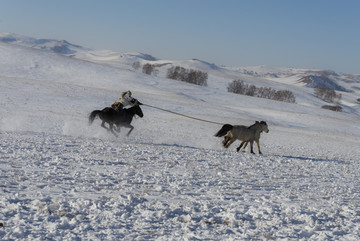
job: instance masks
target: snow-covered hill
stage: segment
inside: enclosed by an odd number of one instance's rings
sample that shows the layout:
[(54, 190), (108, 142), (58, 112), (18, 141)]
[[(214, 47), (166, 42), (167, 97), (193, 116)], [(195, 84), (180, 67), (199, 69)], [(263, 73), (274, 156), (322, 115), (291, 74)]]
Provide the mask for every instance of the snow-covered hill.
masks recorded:
[(76, 53), (80, 51), (88, 51), (91, 49), (86, 48), (76, 45), (70, 43), (65, 40), (40, 39), (24, 36), (15, 34), (5, 33), (0, 33), (0, 42), (9, 43), (38, 49), (51, 51), (57, 53), (66, 55), (70, 55)]
[[(90, 50), (69, 44), (72, 53), (61, 53), (34, 43), (34, 39), (4, 34), (0, 38), (0, 184), (0, 238), (4, 240), (83, 239), (100, 240), (253, 240), (276, 239), (327, 240), (358, 240), (360, 236), (359, 142), (360, 138), (358, 93), (356, 76), (337, 74), (336, 83), (346, 89), (341, 104), (344, 109), (342, 113), (321, 109), (323, 101), (315, 97), (311, 88), (297, 81), (310, 73), (302, 70), (284, 70), (273, 76), (245, 73), (238, 69), (217, 66), (200, 60), (160, 60), (145, 54)], [(101, 128), (99, 119), (88, 127), (88, 116), (91, 111), (108, 106), (126, 89), (131, 89), (135, 97), (144, 103), (201, 119), (223, 123), (251, 125), (255, 120), (266, 120), (271, 132), (262, 134), (260, 142), (263, 155), (236, 152), (237, 142), (225, 151), (220, 144), (220, 140), (212, 135), (222, 126), (187, 118), (142, 105), (144, 118), (132, 121), (135, 128), (128, 139), (123, 132), (118, 139)], [(227, 93), (227, 84), (238, 77), (258, 86), (268, 86), (278, 89), (289, 89), (296, 94), (297, 104), (286, 103)], [(170, 64), (207, 71), (209, 78), (207, 87), (197, 86), (164, 78), (167, 68)], [(132, 66), (137, 60), (141, 64), (150, 63), (158, 66), (158, 76), (144, 74)]]

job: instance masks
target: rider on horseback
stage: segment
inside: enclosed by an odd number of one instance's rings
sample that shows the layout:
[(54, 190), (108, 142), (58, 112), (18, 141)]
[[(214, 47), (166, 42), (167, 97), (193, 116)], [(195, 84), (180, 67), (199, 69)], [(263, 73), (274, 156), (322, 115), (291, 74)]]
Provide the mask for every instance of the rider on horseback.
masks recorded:
[(118, 112), (121, 112), (124, 107), (129, 105), (133, 106), (137, 105), (141, 105), (141, 103), (136, 99), (131, 96), (132, 94), (130, 90), (123, 92), (120, 98), (111, 105), (112, 108)]

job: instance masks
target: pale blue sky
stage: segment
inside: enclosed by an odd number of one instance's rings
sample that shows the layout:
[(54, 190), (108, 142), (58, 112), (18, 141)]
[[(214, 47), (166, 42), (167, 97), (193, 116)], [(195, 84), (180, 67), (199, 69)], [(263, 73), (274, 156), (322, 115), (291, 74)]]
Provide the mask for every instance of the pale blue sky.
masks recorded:
[(161, 59), (189, 59), (196, 58), (220, 65), (233, 66), (268, 65), (285, 67), (330, 69), (339, 72), (360, 74), (360, 1), (355, 0), (175, 0), (20, 0), (0, 0), (0, 32), (8, 32), (40, 38), (64, 39), (72, 43), (99, 50), (108, 49), (122, 52), (133, 51), (146, 53)]

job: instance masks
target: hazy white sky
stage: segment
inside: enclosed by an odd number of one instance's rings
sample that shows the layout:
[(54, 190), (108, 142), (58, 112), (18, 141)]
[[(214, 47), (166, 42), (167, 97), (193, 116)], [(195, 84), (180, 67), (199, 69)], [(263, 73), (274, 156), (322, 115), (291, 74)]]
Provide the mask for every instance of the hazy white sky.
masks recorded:
[(40, 38), (64, 39), (72, 43), (99, 50), (108, 49), (122, 52), (131, 51), (143, 52), (161, 59), (186, 59), (197, 58), (220, 65), (233, 66), (262, 65), (270, 65), (287, 67), (331, 69), (340, 72), (360, 74), (360, 1), (354, 0), (159, 0), (18, 0), (0, 0), (0, 32), (8, 32)]

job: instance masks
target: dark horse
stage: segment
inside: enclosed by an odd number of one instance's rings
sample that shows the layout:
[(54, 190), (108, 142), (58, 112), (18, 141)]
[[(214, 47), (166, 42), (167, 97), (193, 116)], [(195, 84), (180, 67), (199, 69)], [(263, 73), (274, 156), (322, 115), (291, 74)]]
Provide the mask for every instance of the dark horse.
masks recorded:
[[(142, 118), (143, 117), (143, 113), (139, 105), (138, 105), (133, 106), (133, 107), (125, 109), (125, 108), (120, 112), (115, 111), (115, 110), (110, 107), (107, 107), (102, 110), (94, 110), (89, 116), (89, 124), (91, 124), (98, 115), (102, 122), (101, 126), (111, 132), (117, 137), (119, 136), (115, 133), (115, 131), (120, 132), (120, 127), (123, 127), (130, 128), (129, 132), (127, 134), (128, 137), (134, 128), (130, 123), (131, 123), (134, 116), (135, 115), (137, 115)], [(105, 123), (109, 123), (109, 127), (105, 127)]]

